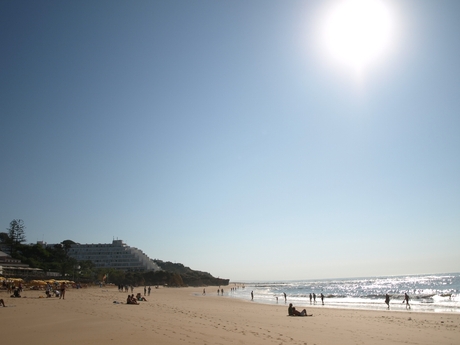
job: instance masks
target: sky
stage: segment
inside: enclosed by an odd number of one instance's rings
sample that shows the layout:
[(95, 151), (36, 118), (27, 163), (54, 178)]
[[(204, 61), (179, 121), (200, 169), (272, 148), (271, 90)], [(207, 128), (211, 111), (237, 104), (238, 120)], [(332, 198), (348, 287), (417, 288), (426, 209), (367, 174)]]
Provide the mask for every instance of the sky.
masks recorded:
[[(387, 13), (383, 23), (373, 13), (354, 9), (337, 14), (346, 18), (337, 29), (335, 14), (346, 0), (308, 1), (239, 0), (231, 1), (100, 1), (0, 1), (0, 163), (0, 222), (5, 232), (13, 218), (24, 220), (27, 243), (59, 243), (68, 239), (81, 243), (109, 243), (116, 238), (156, 259), (175, 262), (231, 280), (290, 280), (452, 272), (460, 272), (460, 1), (381, 0), (377, 13)], [(346, 27), (360, 18), (369, 18), (355, 31)]]

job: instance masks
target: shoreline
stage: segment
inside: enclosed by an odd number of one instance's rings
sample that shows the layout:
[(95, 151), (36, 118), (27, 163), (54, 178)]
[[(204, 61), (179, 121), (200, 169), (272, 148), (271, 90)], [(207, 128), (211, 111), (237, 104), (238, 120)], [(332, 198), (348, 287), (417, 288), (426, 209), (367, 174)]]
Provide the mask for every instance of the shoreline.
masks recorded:
[[(322, 298), (324, 292), (324, 307), (331, 308), (365, 310), (388, 310), (386, 303), (387, 295), (390, 300), (390, 309), (396, 311), (407, 311), (404, 302), (405, 293), (409, 294), (411, 310), (427, 313), (460, 313), (460, 273), (450, 273), (448, 274), (434, 274), (403, 276), (381, 276), (358, 278), (298, 280), (286, 281), (231, 282), (231, 286), (237, 287), (231, 291), (231, 297), (244, 299), (251, 298), (250, 293), (253, 289), (255, 300), (260, 303), (271, 304), (283, 303), (285, 293), (292, 303), (301, 304), (312, 307), (318, 306), (322, 307)], [(316, 294), (316, 301), (312, 303), (312, 294), (314, 299)]]
[[(4, 292), (0, 292), (8, 308), (0, 308), (0, 319), (3, 326), (2, 341), (33, 342), (37, 344), (46, 344), (50, 342), (77, 342), (81, 344), (122, 344), (129, 342), (153, 341), (159, 344), (284, 344), (337, 344), (350, 345), (359, 343), (370, 344), (398, 344), (405, 342), (422, 345), (435, 344), (457, 344), (460, 337), (460, 315), (453, 313), (428, 313), (409, 310), (403, 312), (388, 310), (380, 311), (331, 308), (320, 306), (304, 306), (313, 317), (287, 317), (287, 304), (272, 305), (218, 295), (216, 289), (211, 291), (212, 287), (207, 287), (206, 296), (201, 295), (203, 288), (165, 288), (153, 289), (146, 301), (136, 306), (124, 304), (128, 293), (118, 291), (116, 287), (92, 287), (84, 289), (68, 289), (65, 301), (57, 298), (40, 298), (45, 292), (32, 290), (22, 293), (27, 298), (13, 299)], [(134, 288), (134, 293), (143, 292), (143, 288)]]
[[(402, 308), (389, 309), (389, 310), (382, 306), (382, 308), (362, 307), (362, 308), (355, 306), (345, 307), (347, 306), (338, 306), (325, 303), (325, 305), (321, 305), (321, 302), (316, 304), (299, 304), (302, 308), (323, 309), (329, 309), (366, 311), (387, 312), (399, 312), (403, 313), (410, 312), (418, 313), (439, 314), (447, 314), (460, 315), (460, 312), (452, 311), (447, 311), (423, 310), (415, 308), (407, 309)], [(230, 299), (246, 301), (251, 303), (255, 303), (265, 305), (277, 306), (289, 305), (289, 297), (287, 304), (283, 302), (278, 303), (274, 302), (259, 301), (255, 299), (254, 301), (244, 299), (244, 298), (228, 296), (223, 296)]]

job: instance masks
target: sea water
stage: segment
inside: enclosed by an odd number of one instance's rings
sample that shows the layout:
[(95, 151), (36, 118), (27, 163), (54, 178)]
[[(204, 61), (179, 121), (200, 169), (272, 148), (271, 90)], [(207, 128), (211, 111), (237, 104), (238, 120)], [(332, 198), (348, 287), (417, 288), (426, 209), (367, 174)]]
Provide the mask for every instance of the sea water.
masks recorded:
[[(251, 300), (251, 290), (254, 296), (254, 302), (272, 304), (279, 304), (292, 303), (299, 309), (311, 305), (322, 306), (320, 295), (324, 294), (324, 307), (381, 310), (386, 310), (387, 306), (384, 301), (386, 293), (390, 295), (390, 310), (407, 310), (403, 303), (404, 293), (408, 293), (412, 311), (460, 313), (460, 273), (443, 274), (393, 276), (344, 279), (336, 279), (260, 282), (232, 283), (227, 288), (226, 295), (235, 298)], [(310, 301), (310, 294), (316, 293), (316, 303)], [(288, 297), (285, 303), (284, 293)]]

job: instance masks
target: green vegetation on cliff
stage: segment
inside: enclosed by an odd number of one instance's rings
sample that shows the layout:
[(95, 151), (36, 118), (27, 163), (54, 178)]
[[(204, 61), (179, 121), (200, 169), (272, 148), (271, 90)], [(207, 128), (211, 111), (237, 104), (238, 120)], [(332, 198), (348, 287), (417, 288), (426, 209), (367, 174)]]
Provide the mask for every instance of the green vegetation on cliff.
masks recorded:
[(180, 275), (186, 285), (194, 286), (217, 285), (224, 285), (224, 286), (229, 284), (229, 279), (215, 278), (210, 273), (199, 271), (194, 270), (179, 263), (165, 262), (158, 260), (153, 260), (157, 265), (165, 271), (175, 273)]

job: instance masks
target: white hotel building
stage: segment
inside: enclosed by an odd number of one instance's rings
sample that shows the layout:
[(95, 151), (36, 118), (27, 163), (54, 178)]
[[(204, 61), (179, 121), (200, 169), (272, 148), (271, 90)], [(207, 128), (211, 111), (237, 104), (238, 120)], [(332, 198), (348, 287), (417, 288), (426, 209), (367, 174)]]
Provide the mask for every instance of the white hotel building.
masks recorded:
[(92, 261), (96, 268), (110, 268), (128, 271), (147, 271), (152, 270), (157, 271), (162, 270), (156, 263), (140, 250), (136, 248), (128, 246), (120, 240), (113, 240), (112, 244), (73, 244), (69, 250), (68, 255), (73, 258), (79, 261)]

